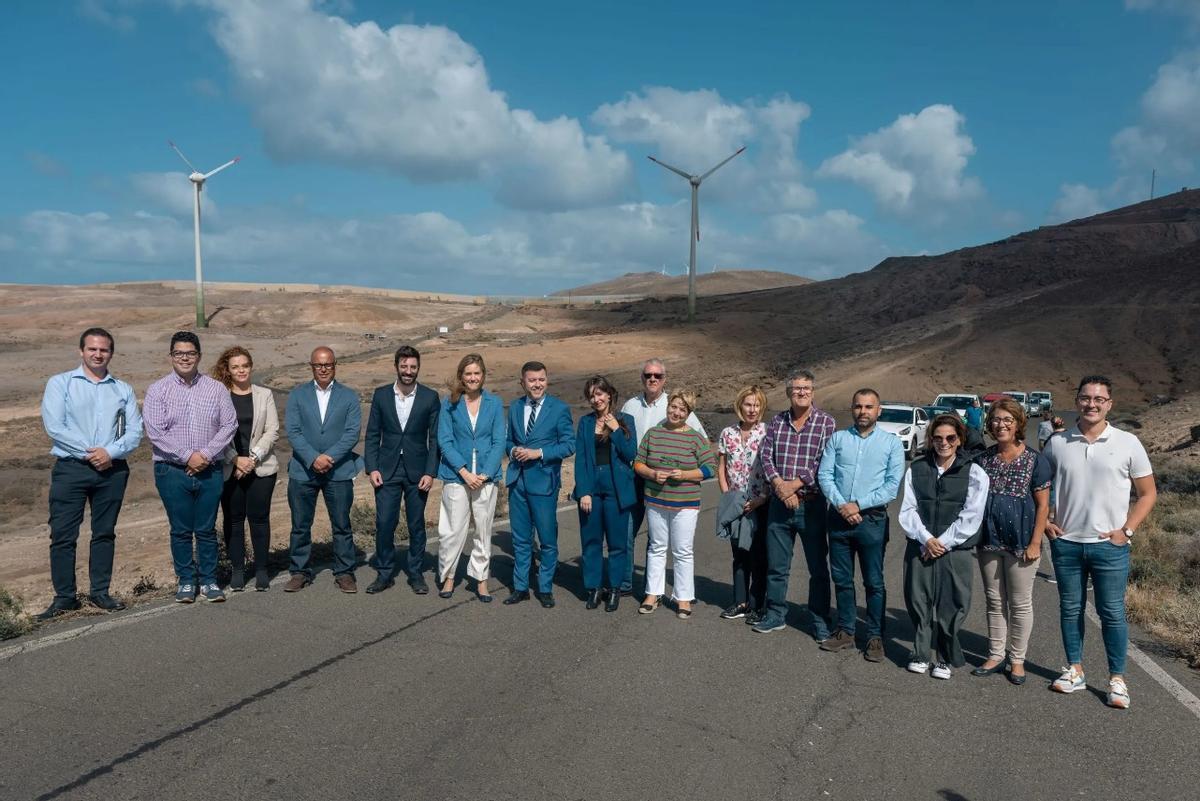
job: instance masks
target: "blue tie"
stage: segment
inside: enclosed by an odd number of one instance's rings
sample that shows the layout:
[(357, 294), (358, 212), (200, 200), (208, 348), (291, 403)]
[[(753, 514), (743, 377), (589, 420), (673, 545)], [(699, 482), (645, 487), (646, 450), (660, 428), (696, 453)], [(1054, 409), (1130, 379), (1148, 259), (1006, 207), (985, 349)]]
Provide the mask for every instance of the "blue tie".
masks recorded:
[(535, 424), (539, 402), (539, 401), (533, 399), (530, 403), (530, 414), (528, 420), (525, 435), (527, 441), (530, 437)]

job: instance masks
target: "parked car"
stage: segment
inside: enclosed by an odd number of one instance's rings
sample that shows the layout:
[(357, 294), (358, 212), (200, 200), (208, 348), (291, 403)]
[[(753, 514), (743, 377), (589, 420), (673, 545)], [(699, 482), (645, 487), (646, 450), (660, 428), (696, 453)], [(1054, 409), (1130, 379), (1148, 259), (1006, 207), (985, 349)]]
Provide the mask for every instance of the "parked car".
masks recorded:
[(1044, 415), (1050, 414), (1053, 410), (1053, 404), (1052, 393), (1048, 391), (1038, 391), (1030, 391), (1029, 396), (1031, 403), (1036, 401), (1040, 408), (1040, 413)]
[(920, 406), (930, 420), (939, 415), (946, 414), (957, 414), (958, 410), (952, 406), (932, 405)]
[(930, 405), (933, 406), (950, 407), (965, 419), (966, 415), (966, 409), (970, 407), (974, 401), (979, 400), (978, 395), (962, 393), (947, 393), (945, 394), (939, 394)]
[(1040, 414), (1040, 402), (1034, 402), (1029, 399), (1027, 393), (1020, 391), (1005, 391), (1001, 394), (1012, 398), (1020, 403), (1025, 410), (1027, 415), (1033, 415)]
[(906, 458), (911, 458), (925, 447), (926, 431), (930, 418), (923, 408), (906, 404), (884, 403), (877, 423), (878, 427), (895, 435), (901, 440)]
[(989, 393), (983, 396), (983, 405), (986, 410), (990, 409), (990, 406), (997, 400), (1005, 396), (1005, 393)]

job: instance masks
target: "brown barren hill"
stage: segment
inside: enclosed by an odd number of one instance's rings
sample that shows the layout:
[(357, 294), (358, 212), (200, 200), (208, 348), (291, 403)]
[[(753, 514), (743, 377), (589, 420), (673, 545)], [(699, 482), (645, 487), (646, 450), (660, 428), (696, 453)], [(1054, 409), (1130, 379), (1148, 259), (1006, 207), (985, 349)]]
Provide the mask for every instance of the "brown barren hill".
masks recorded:
[[(672, 276), (654, 272), (627, 273), (614, 279), (555, 292), (552, 296), (614, 296), (633, 295), (664, 298), (686, 296), (688, 291), (688, 279), (686, 275)], [(813, 283), (813, 279), (789, 273), (769, 270), (753, 270), (729, 269), (720, 272), (697, 274), (697, 295), (702, 296), (714, 296)]]

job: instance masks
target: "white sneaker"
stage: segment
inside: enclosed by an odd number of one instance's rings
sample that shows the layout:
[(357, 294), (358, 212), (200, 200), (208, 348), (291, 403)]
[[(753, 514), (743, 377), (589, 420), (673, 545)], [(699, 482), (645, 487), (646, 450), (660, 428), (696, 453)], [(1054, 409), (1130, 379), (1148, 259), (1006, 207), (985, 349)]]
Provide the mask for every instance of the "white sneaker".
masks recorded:
[(1085, 676), (1083, 672), (1078, 671), (1072, 666), (1064, 668), (1064, 672), (1051, 684), (1051, 689), (1057, 692), (1068, 694), (1086, 687)]
[(1130, 699), (1126, 683), (1122, 678), (1112, 678), (1109, 683), (1107, 702), (1110, 707), (1121, 709), (1128, 709), (1130, 705)]
[(907, 664), (906, 669), (912, 673), (923, 674), (927, 672), (929, 668), (929, 663), (924, 661), (912, 660)]
[(932, 677), (936, 679), (947, 680), (951, 678), (952, 672), (950, 666), (945, 663), (939, 662), (933, 668), (931, 672)]

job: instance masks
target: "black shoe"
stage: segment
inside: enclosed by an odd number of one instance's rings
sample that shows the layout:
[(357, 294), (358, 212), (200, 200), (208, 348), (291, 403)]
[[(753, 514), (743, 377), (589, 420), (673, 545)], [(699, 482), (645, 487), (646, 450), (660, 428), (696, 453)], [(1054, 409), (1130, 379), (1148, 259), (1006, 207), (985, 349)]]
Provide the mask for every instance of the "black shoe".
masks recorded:
[(745, 619), (745, 623), (752, 626), (762, 621), (765, 616), (765, 611), (760, 609), (752, 610), (747, 613)]
[(556, 602), (551, 592), (545, 593), (537, 593), (536, 596), (543, 608), (554, 608)]
[(64, 600), (56, 598), (46, 610), (36, 615), (36, 620), (45, 621), (69, 612), (81, 609), (81, 603), (75, 598)]
[(377, 576), (375, 580), (366, 588), (365, 592), (368, 594), (374, 594), (382, 592), (394, 586), (395, 582), (393, 579), (385, 579)]
[(614, 612), (618, 609), (621, 595), (619, 591), (615, 589), (607, 590), (607, 600), (605, 606), (605, 612)]
[(588, 590), (586, 601), (586, 609), (590, 610), (598, 608), (601, 602), (601, 591), (598, 589)]
[(114, 598), (106, 592), (102, 593), (94, 594), (88, 596), (88, 600), (89, 604), (99, 609), (109, 612), (113, 612), (127, 609), (126, 604)]
[(988, 676), (1003, 671), (1006, 665), (1004, 661), (1001, 661), (991, 668), (977, 667), (971, 671), (971, 675), (979, 677)]
[(1026, 680), (1027, 674), (1023, 674), (1017, 675), (1012, 673), (1011, 668), (1007, 674), (1007, 678), (1013, 685), (1020, 686), (1024, 684)]
[(240, 592), (244, 590), (245, 586), (245, 582), (244, 569), (233, 569), (231, 572), (231, 577), (229, 586), (231, 591), (236, 592)]
[(748, 604), (736, 604), (736, 603), (722, 611), (720, 615), (721, 619), (731, 620), (744, 618), (750, 610)]
[(622, 597), (633, 597), (633, 592), (632, 588), (623, 588), (619, 590), (619, 595)]
[(506, 605), (513, 605), (529, 599), (530, 595), (527, 590), (519, 591), (514, 591), (502, 602)]
[(255, 585), (255, 590), (261, 592), (270, 590), (270, 578), (267, 569), (256, 570)]
[(414, 579), (410, 579), (408, 583), (414, 594), (421, 595), (427, 595), (430, 591), (429, 586), (423, 576)]

